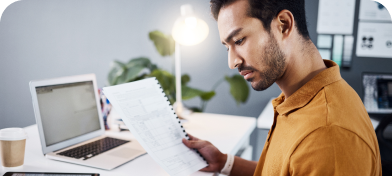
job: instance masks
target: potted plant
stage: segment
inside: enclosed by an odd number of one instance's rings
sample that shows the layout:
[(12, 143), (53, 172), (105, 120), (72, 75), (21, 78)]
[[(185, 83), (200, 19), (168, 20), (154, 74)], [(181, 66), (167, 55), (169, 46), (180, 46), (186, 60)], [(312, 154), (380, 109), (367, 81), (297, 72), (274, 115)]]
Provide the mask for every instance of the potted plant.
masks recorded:
[[(175, 76), (171, 73), (160, 68), (145, 57), (140, 57), (138, 58), (133, 58), (127, 62), (113, 61), (108, 76), (108, 81), (110, 85), (115, 85), (134, 81), (150, 77), (156, 77), (160, 83), (171, 104), (172, 104), (176, 101)], [(226, 81), (230, 86), (230, 93), (238, 105), (247, 101), (249, 94), (249, 88), (245, 80), (240, 75), (226, 76), (217, 82), (210, 91), (205, 91), (187, 86), (191, 79), (188, 74), (184, 74), (181, 76), (182, 92), (182, 100), (189, 100), (198, 97), (201, 99), (201, 103), (199, 107), (186, 107), (195, 112), (202, 112), (204, 111), (209, 100), (211, 100), (216, 94), (215, 90), (222, 82)], [(166, 35), (159, 31), (153, 31), (149, 33), (150, 40), (154, 42), (155, 47), (161, 56), (172, 56), (174, 52), (175, 44), (173, 39), (170, 35)]]

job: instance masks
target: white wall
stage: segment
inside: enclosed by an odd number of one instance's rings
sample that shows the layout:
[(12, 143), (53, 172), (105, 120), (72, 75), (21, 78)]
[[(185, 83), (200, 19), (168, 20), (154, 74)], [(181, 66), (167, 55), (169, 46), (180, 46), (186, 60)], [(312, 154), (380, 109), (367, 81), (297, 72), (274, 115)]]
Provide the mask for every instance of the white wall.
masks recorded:
[[(111, 61), (115, 59), (126, 61), (131, 58), (141, 56), (146, 56), (163, 68), (171, 71), (171, 59), (161, 57), (156, 51), (152, 43), (148, 38), (148, 32), (157, 29), (169, 33), (174, 22), (180, 14), (180, 5), (188, 3), (193, 5), (197, 16), (205, 20), (210, 28), (210, 33), (207, 39), (199, 45), (190, 47), (182, 47), (182, 67), (183, 73), (189, 73), (191, 77), (190, 85), (196, 88), (207, 90), (211, 89), (215, 82), (227, 75), (238, 74), (236, 70), (229, 70), (227, 62), (227, 53), (225, 48), (220, 42), (216, 23), (210, 15), (209, 6), (209, 0), (69, 0), (22, 0), (11, 5), (4, 11), (0, 24), (0, 128), (11, 127), (24, 127), (35, 123), (28, 83), (33, 80), (90, 73), (96, 73), (99, 88), (107, 85), (106, 79), (110, 66)], [(229, 93), (229, 86), (224, 82), (217, 90), (217, 95), (208, 104), (206, 112), (257, 117), (271, 97), (279, 95), (280, 89), (275, 85), (263, 92), (257, 92), (252, 89), (249, 100), (245, 105), (237, 106)], [(196, 99), (184, 102), (189, 105), (198, 105), (200, 100)]]

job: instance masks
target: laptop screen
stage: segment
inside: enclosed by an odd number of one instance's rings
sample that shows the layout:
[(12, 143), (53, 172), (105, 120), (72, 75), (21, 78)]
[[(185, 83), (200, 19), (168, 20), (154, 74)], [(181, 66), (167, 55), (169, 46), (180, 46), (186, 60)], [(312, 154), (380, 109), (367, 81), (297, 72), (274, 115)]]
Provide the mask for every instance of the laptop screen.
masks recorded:
[(49, 146), (66, 140), (92, 132), (100, 129), (100, 124), (98, 111), (95, 96), (93, 81), (82, 82), (38, 87), (36, 87), (36, 90), (42, 124), (46, 145)]
[(364, 100), (364, 104), (366, 109), (369, 113), (382, 114), (388, 113), (392, 113), (392, 74), (365, 73), (364, 75), (363, 73), (363, 82)]

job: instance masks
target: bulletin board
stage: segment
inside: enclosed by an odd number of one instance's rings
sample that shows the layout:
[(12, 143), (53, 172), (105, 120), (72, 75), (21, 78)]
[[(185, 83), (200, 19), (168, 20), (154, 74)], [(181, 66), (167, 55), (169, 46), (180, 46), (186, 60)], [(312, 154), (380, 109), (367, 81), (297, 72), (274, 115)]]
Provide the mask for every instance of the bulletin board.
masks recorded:
[[(369, 17), (360, 12), (360, 8), (361, 0), (348, 0), (346, 7), (346, 11), (350, 11), (350, 7), (353, 11), (352, 30), (351, 35), (350, 32), (350, 25), (343, 27), (340, 34), (328, 34), (328, 28), (323, 28), (320, 32), (320, 27), (317, 20), (323, 20), (324, 22), (328, 22), (328, 18), (320, 18), (318, 15), (319, 10), (326, 11), (329, 9), (319, 9), (319, 3), (325, 3), (325, 0), (305, 0), (305, 6), (308, 25), (308, 29), (311, 39), (316, 46), (319, 45), (320, 53), (326, 57), (333, 58), (333, 49), (339, 48), (336, 53), (341, 54), (341, 66), (340, 70), (343, 78), (358, 94), (362, 99), (362, 73), (366, 72), (383, 73), (392, 73), (392, 57), (389, 57), (389, 54), (382, 54), (386, 52), (372, 52), (380, 55), (376, 55), (371, 53), (369, 55), (370, 50), (365, 50), (366, 48), (373, 47), (374, 43), (371, 37), (375, 37), (371, 34), (363, 33), (370, 30), (365, 28), (374, 27), (380, 25), (379, 29), (388, 30), (389, 24), (385, 23), (386, 18), (385, 13), (383, 14), (367, 13), (377, 17), (378, 21), (375, 22), (368, 19)], [(336, 11), (343, 13), (337, 15), (345, 15), (349, 16), (349, 14), (345, 14), (340, 10)], [(330, 2), (335, 1), (341, 1), (339, 0), (326, 0)], [(345, 44), (349, 44), (351, 42), (353, 43), (349, 46), (344, 46)], [(332, 40), (332, 41), (329, 47), (328, 40)], [(334, 48), (334, 45), (343, 45)], [(349, 58), (349, 62), (343, 62)], [(351, 8), (352, 3), (353, 1), (355, 4)], [(382, 31), (377, 31), (377, 33), (382, 33)], [(357, 37), (359, 32), (361, 37)], [(357, 47), (362, 47), (357, 51)], [(344, 41), (343, 44), (338, 41)], [(350, 49), (350, 53), (346, 51)], [(351, 17), (349, 17), (344, 20), (347, 20)], [(323, 36), (319, 37), (321, 33)], [(324, 52), (328, 50), (331, 52)], [(366, 40), (362, 37), (365, 36)]]

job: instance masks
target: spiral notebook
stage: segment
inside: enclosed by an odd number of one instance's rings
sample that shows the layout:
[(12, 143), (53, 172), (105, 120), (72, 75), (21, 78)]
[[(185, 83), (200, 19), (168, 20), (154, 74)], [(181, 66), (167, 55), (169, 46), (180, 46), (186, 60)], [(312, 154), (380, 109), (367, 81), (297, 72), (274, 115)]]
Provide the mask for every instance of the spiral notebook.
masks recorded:
[(180, 121), (156, 78), (155, 77), (124, 84), (103, 88), (104, 93), (131, 132), (151, 157), (167, 172), (172, 176), (189, 175), (207, 166), (207, 162), (197, 151), (187, 148), (182, 142), (182, 138), (190, 139), (189, 138)]

